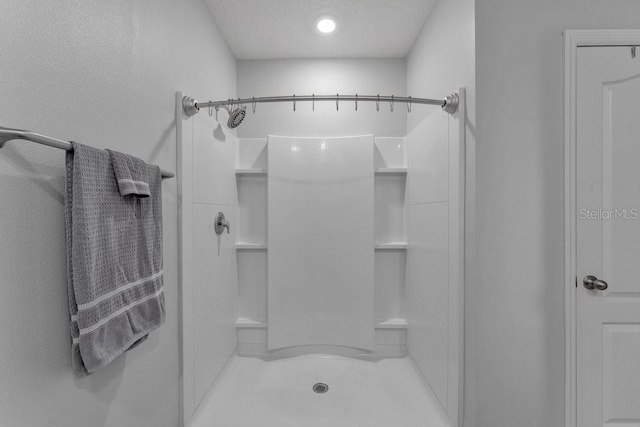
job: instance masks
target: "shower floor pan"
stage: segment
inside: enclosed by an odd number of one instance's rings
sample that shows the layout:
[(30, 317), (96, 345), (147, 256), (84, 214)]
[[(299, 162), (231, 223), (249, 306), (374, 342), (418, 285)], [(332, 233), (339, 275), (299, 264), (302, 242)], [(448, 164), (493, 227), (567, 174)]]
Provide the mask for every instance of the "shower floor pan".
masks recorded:
[[(347, 427), (359, 426), (378, 427), (451, 427), (446, 415), (410, 358), (371, 361), (332, 355), (307, 355), (269, 361), (248, 357), (239, 357), (234, 355), (212, 389), (208, 392), (190, 423), (191, 427)], [(326, 390), (317, 384), (326, 385)]]

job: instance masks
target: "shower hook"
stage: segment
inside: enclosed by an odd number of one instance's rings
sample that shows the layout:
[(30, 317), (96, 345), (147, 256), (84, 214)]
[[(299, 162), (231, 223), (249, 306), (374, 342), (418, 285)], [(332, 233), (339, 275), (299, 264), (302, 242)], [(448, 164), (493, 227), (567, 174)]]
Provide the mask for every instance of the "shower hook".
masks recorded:
[(315, 94), (312, 94), (312, 111), (315, 111)]
[(296, 97), (294, 93), (293, 95), (293, 110), (295, 113), (296, 109), (296, 101), (295, 97)]
[(252, 97), (252, 113), (255, 114), (256, 108), (256, 104), (255, 97)]
[(219, 106), (216, 106), (215, 109), (216, 121), (218, 121), (218, 116)]
[(208, 110), (209, 117), (212, 117), (213, 115), (213, 108), (210, 104)]
[(390, 111), (393, 112), (394, 110), (394, 95), (391, 96), (390, 107)]
[(355, 111), (359, 110), (358, 109), (358, 94), (356, 94), (355, 97)]
[(336, 101), (336, 111), (339, 111), (339, 94), (337, 94)]
[(407, 104), (407, 107), (408, 113), (411, 113), (412, 109), (411, 100), (411, 96), (408, 97), (409, 100)]
[(379, 110), (380, 96), (378, 93), (376, 103), (376, 111), (379, 112)]

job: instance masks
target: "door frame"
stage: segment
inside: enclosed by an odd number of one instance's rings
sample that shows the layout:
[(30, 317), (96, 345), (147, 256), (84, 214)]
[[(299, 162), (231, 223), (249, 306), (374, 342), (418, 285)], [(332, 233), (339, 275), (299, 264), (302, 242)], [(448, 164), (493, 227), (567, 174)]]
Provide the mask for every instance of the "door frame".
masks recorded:
[(576, 258), (577, 250), (577, 232), (576, 228), (577, 208), (576, 180), (577, 162), (576, 155), (577, 151), (577, 107), (576, 103), (577, 89), (577, 48), (588, 46), (640, 46), (640, 30), (630, 30), (567, 30), (564, 34), (564, 157), (565, 183), (565, 405), (566, 427), (577, 427), (577, 392), (576, 388), (577, 380), (577, 304), (576, 300), (577, 280)]

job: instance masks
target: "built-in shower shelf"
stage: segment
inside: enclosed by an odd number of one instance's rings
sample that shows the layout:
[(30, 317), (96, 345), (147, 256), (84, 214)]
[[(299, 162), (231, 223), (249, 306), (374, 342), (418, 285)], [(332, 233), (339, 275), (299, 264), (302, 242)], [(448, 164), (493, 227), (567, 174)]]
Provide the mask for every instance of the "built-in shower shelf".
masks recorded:
[(406, 329), (408, 325), (407, 321), (404, 319), (398, 318), (394, 318), (396, 319), (389, 319), (383, 322), (379, 323), (376, 327), (376, 329)]
[(268, 247), (267, 243), (255, 243), (240, 242), (236, 243), (236, 249), (239, 250), (266, 250)]
[(265, 169), (253, 168), (246, 168), (244, 169), (236, 169), (236, 176), (244, 176), (248, 175), (259, 176), (266, 176), (267, 174), (267, 170)]
[(375, 245), (375, 249), (378, 250), (406, 250), (408, 246), (406, 242), (389, 242), (385, 243), (376, 243)]
[(376, 175), (406, 175), (407, 173), (407, 168), (378, 168), (374, 171)]
[(236, 322), (236, 327), (239, 328), (249, 328), (253, 329), (258, 328), (267, 328), (267, 324), (264, 322), (258, 321), (248, 318), (238, 318)]

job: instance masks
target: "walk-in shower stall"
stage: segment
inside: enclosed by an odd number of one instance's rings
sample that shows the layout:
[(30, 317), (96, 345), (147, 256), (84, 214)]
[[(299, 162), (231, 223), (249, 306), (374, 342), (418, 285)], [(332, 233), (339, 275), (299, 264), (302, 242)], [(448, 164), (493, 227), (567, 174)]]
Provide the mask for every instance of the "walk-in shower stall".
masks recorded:
[[(442, 99), (371, 95), (332, 95), (252, 96), (239, 99), (201, 102), (179, 92), (176, 99), (180, 214), (182, 398), (184, 425), (321, 426), (458, 425), (462, 396), (464, 165), (464, 88)], [(326, 121), (327, 115), (356, 114), (364, 109), (384, 121), (393, 111), (408, 114), (422, 108), (425, 119), (404, 135), (378, 135), (347, 127), (323, 131), (303, 129), (293, 121), (304, 111)], [(255, 119), (277, 105), (281, 112), (267, 120), (291, 122), (277, 134), (256, 134)], [(243, 126), (255, 126), (248, 137), (241, 135)]]

